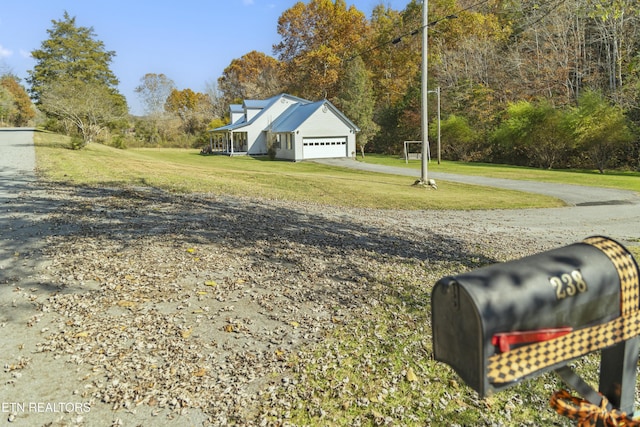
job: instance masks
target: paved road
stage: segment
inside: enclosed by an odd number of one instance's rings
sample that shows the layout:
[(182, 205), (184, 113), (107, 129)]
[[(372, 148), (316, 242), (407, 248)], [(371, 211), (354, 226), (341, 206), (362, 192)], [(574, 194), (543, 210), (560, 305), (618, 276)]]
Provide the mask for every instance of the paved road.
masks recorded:
[[(605, 235), (628, 245), (640, 245), (640, 195), (631, 191), (570, 185), (458, 175), (431, 172), (428, 177), (438, 180), (481, 185), (549, 195), (565, 201), (568, 206), (563, 208), (513, 210), (505, 210), (485, 211), (472, 211), (464, 214), (467, 220), (489, 231), (496, 231), (501, 228), (524, 227), (533, 235), (557, 235), (578, 241), (590, 235)], [(323, 159), (316, 162), (332, 165), (376, 172), (409, 176), (419, 178), (420, 171), (411, 169), (363, 163), (350, 159)]]
[(35, 151), (33, 143), (33, 128), (0, 128), (0, 178), (3, 182), (0, 190), (6, 194), (7, 185), (9, 188), (22, 185), (35, 179), (34, 168), (35, 170)]
[(14, 276), (24, 276), (31, 275), (35, 260), (30, 255), (33, 249), (33, 245), (38, 243), (44, 224), (38, 211), (49, 209), (38, 195), (42, 192), (37, 189), (35, 171), (35, 153), (32, 128), (0, 128), (0, 284)]

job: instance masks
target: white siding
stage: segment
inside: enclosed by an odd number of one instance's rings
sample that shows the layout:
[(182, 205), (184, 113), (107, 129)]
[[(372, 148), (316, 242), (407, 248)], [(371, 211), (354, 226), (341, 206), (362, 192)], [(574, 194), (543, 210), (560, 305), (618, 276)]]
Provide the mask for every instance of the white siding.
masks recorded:
[(235, 123), (240, 119), (244, 117), (244, 110), (241, 105), (237, 104), (231, 104), (230, 107), (230, 122), (231, 124)]
[(262, 111), (262, 109), (258, 108), (246, 108), (245, 113), (246, 117), (246, 121), (248, 122), (253, 119), (256, 115)]
[(280, 146), (276, 150), (276, 157), (280, 159), (295, 160), (295, 134), (291, 133), (279, 133), (280, 141)]
[(269, 128), (270, 124), (279, 116), (291, 105), (297, 103), (296, 101), (282, 97), (270, 106), (250, 125), (246, 127), (249, 134), (249, 148), (248, 153), (254, 155), (263, 154), (267, 154), (266, 137), (266, 132)]
[[(337, 116), (329, 108), (320, 108), (303, 123), (299, 128), (299, 132), (296, 136), (296, 148), (295, 161), (321, 157), (310, 157), (319, 155), (328, 156), (326, 144), (324, 151), (314, 149), (309, 153), (305, 152), (304, 141), (310, 138), (319, 138), (326, 141), (330, 141), (337, 137), (343, 138), (346, 142), (345, 150), (339, 154), (331, 157), (340, 157), (351, 156), (355, 151), (355, 135), (347, 124)], [(336, 148), (335, 154), (338, 154)]]

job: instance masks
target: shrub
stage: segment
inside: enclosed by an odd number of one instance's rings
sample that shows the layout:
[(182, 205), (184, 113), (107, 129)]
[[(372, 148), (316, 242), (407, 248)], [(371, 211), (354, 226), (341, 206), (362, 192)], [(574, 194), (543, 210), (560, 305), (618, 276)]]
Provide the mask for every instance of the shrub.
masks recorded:
[(633, 141), (634, 137), (628, 121), (621, 108), (612, 105), (598, 93), (594, 91), (587, 91), (581, 95), (577, 107), (570, 112), (570, 122), (572, 131), (582, 158), (589, 162), (591, 166), (596, 168), (602, 173), (608, 168), (612, 166), (621, 158), (625, 148)]

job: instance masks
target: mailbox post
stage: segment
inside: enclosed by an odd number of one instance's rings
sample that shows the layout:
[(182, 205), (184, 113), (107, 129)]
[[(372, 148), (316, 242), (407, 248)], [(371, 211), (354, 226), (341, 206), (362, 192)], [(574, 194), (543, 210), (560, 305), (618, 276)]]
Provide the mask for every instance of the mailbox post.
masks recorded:
[(556, 371), (566, 383), (588, 399), (594, 400), (598, 393), (591, 393), (567, 365), (578, 358), (597, 351), (601, 352), (599, 392), (617, 409), (633, 414), (638, 354), (640, 343), (640, 290), (638, 265), (626, 248), (607, 237), (595, 236), (574, 244), (510, 262), (493, 265), (459, 275), (442, 278), (434, 287), (432, 295), (433, 345), (435, 359), (449, 364), (465, 382), (483, 397), (549, 371)]
[(601, 364), (599, 380), (599, 390), (609, 401), (613, 406), (626, 413), (633, 414), (634, 409), (636, 378), (636, 369), (638, 361), (638, 355), (640, 348), (640, 337), (635, 337), (628, 340), (602, 350), (601, 355)]

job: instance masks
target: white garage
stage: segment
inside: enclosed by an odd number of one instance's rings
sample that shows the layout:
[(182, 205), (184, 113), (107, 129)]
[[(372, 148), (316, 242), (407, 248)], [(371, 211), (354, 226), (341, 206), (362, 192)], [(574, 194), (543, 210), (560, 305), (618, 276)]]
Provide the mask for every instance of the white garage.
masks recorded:
[(307, 137), (303, 139), (303, 158), (307, 159), (330, 158), (338, 158), (347, 156), (347, 137)]
[(265, 100), (245, 100), (242, 105), (230, 105), (231, 124), (211, 130), (210, 151), (228, 154), (272, 155), (276, 158), (296, 161), (325, 158), (342, 158), (354, 155), (356, 150), (356, 136), (360, 129), (332, 104), (327, 99), (314, 102), (286, 94), (282, 94)]

